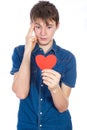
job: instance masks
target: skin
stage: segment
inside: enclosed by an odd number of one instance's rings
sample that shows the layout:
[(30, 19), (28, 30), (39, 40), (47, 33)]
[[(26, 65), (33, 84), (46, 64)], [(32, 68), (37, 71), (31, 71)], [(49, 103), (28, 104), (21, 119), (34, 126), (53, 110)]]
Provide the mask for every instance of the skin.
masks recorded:
[[(53, 37), (55, 33), (59, 26), (59, 23), (56, 27), (56, 25), (55, 21), (48, 21), (48, 26), (42, 19), (38, 19), (35, 21), (33, 21), (26, 36), (26, 41), (24, 54), (23, 58), (19, 71), (14, 74), (14, 79), (12, 87), (13, 92), (14, 91), (18, 98), (22, 99), (26, 98), (29, 92), (30, 88), (30, 61), (31, 53), (34, 48), (37, 41), (39, 45), (43, 50), (45, 54), (51, 47), (53, 43)], [(65, 112), (63, 111), (67, 110), (69, 103), (69, 97), (71, 92), (71, 88), (63, 83), (62, 84), (60, 89), (59, 83), (61, 76), (61, 74), (51, 69), (45, 69), (43, 70), (42, 71), (42, 75), (43, 83), (47, 85), (50, 92), (52, 96), (53, 101), (55, 106), (60, 112)], [(35, 35), (33, 37), (33, 31)]]

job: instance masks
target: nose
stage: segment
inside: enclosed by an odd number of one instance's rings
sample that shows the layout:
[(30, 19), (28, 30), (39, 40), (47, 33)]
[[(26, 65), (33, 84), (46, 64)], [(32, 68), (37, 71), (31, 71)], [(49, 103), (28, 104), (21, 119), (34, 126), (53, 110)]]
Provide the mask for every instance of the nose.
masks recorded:
[(44, 26), (41, 30), (41, 34), (42, 36), (46, 35), (46, 28)]

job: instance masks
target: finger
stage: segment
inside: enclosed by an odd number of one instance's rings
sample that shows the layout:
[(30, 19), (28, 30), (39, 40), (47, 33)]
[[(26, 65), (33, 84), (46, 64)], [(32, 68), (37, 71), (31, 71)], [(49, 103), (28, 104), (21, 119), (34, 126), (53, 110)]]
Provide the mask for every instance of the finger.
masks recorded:
[(43, 83), (48, 86), (52, 86), (52, 81), (49, 79), (43, 79)]
[(54, 76), (51, 77), (49, 76), (50, 77), (46, 76), (41, 78), (44, 80), (42, 81), (49, 81), (47, 82), (51, 83), (51, 86), (53, 84), (54, 85), (59, 83), (59, 79)]
[(46, 73), (50, 74), (51, 76), (51, 74), (57, 77), (58, 78), (62, 77), (61, 76), (61, 74), (60, 73), (55, 71), (56, 70), (49, 69), (46, 69), (42, 70), (42, 75)]
[(47, 81), (43, 81), (43, 83), (49, 87), (50, 85), (50, 88), (54, 88), (53, 87), (51, 83)]
[(37, 37), (35, 35), (32, 40), (32, 43), (35, 44), (36, 44), (37, 40)]
[(34, 29), (34, 23), (32, 23), (30, 27), (28, 32), (28, 36), (32, 36)]
[(51, 69), (46, 69), (42, 70), (42, 73), (49, 73), (52, 74), (50, 73), (55, 74), (55, 71)]
[(56, 76), (51, 73), (47, 73), (46, 72), (42, 73), (42, 78), (47, 78), (54, 79)]
[(49, 87), (51, 89), (58, 85), (57, 82), (55, 85), (55, 82), (49, 79), (45, 79), (44, 81), (43, 79), (43, 83)]
[(53, 80), (45, 77), (42, 78), (44, 83), (44, 81), (47, 81), (51, 83), (52, 81)]

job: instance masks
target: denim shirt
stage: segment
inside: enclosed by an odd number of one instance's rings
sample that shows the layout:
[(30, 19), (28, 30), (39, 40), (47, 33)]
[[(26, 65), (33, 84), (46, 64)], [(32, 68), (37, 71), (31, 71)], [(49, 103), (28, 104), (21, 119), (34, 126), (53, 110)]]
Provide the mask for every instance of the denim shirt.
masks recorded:
[[(28, 95), (25, 99), (21, 99), (20, 102), (19, 106), (18, 117), (17, 130), (72, 130), (72, 125), (71, 116), (69, 110), (67, 110), (64, 112), (59, 112), (54, 105), (50, 91), (49, 91), (47, 86), (44, 83), (43, 85), (41, 74), (41, 70), (37, 65), (35, 59), (36, 56), (38, 55), (42, 55), (46, 57), (46, 56), (51, 55), (55, 55), (57, 59), (57, 61), (55, 65), (52, 69), (60, 73), (61, 75), (60, 84), (60, 88), (62, 82), (72, 88), (75, 87), (76, 77), (76, 63), (75, 56), (69, 51), (62, 48), (57, 45), (55, 41), (53, 41), (53, 44), (50, 50), (45, 54), (41, 48), (40, 49), (37, 43), (31, 55), (31, 66), (30, 91)], [(13, 65), (10, 73), (13, 74), (19, 70), (23, 58), (24, 50), (24, 45), (21, 45), (16, 47), (15, 46), (14, 51), (12, 57)]]

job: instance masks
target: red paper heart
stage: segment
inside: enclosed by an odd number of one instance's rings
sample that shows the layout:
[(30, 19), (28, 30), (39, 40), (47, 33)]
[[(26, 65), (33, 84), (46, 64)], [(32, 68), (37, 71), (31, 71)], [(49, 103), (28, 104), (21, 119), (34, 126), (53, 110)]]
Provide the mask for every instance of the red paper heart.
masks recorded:
[(41, 70), (45, 69), (49, 69), (53, 68), (57, 61), (57, 60), (56, 56), (51, 54), (51, 55), (46, 56), (46, 57), (42, 55), (37, 55), (35, 59), (38, 66)]

